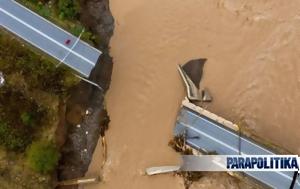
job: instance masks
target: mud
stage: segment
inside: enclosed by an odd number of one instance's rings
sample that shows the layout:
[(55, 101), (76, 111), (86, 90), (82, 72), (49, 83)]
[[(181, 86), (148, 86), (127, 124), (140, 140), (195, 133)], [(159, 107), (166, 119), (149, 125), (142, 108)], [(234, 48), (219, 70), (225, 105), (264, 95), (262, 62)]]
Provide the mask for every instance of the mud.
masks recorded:
[[(73, 90), (69, 99), (66, 105), (66, 119), (62, 130), (66, 130), (65, 140), (61, 150), (61, 159), (58, 168), (58, 181), (82, 177), (85, 175), (89, 165), (100, 135), (104, 135), (104, 131), (108, 128), (109, 118), (103, 102), (104, 102), (104, 96), (110, 85), (111, 75), (113, 66), (112, 59), (109, 54), (109, 41), (113, 31), (114, 25), (114, 21), (110, 13), (107, 0), (87, 0), (82, 2), (83, 10), (81, 17), (82, 21), (85, 25), (88, 28), (101, 38), (100, 44), (98, 44), (99, 49), (103, 52), (98, 62), (89, 79), (99, 84), (104, 90), (102, 91), (83, 81)], [(90, 112), (87, 114), (86, 110)]]

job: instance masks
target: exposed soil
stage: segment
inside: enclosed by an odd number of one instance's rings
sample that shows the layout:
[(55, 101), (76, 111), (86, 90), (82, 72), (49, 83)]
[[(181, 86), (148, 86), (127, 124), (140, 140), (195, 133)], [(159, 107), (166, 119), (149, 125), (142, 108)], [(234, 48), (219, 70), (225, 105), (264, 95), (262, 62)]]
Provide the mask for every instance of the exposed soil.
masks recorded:
[[(109, 118), (103, 103), (105, 94), (109, 87), (113, 65), (112, 60), (108, 52), (109, 46), (109, 41), (113, 31), (114, 25), (113, 17), (111, 16), (107, 0), (86, 0), (81, 2), (83, 8), (81, 19), (83, 24), (101, 38), (101, 42), (98, 45), (99, 49), (103, 52), (98, 62), (89, 79), (100, 85), (103, 89), (103, 91), (83, 81), (79, 84), (77, 88), (73, 90), (70, 98), (66, 104), (66, 117), (65, 128), (67, 130), (64, 143), (61, 150), (61, 158), (58, 169), (58, 180), (65, 180), (74, 178), (83, 177), (86, 172), (91, 161), (92, 156), (100, 135), (104, 135), (104, 131), (107, 129)], [(86, 114), (86, 110), (90, 110), (88, 114)]]

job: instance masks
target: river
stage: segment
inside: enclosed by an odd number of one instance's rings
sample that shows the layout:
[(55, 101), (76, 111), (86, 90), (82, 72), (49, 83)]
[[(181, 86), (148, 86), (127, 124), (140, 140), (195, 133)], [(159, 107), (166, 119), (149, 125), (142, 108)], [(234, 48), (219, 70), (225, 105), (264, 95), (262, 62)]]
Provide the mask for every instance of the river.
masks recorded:
[[(167, 144), (171, 138), (177, 111), (184, 96), (184, 88), (176, 69), (176, 64), (182, 64), (194, 58), (207, 58), (201, 86), (209, 88), (214, 98), (213, 103), (207, 105), (208, 109), (234, 122), (244, 122), (247, 126), (264, 139), (271, 141), (295, 153), (300, 154), (299, 142), (300, 134), (299, 130), (300, 124), (300, 66), (299, 62), (300, 48), (300, 1), (296, 1), (252, 0), (111, 0), (110, 5), (116, 24), (114, 35), (111, 41), (111, 53), (114, 59), (114, 67), (111, 86), (106, 99), (108, 111), (111, 117), (110, 127), (107, 133), (108, 159), (103, 171), (104, 182), (98, 185), (94, 185), (86, 188), (91, 189), (101, 188), (112, 189), (121, 188), (126, 189), (183, 188), (183, 183), (181, 178), (171, 175), (165, 175), (149, 177), (143, 175), (145, 168), (150, 166), (170, 164), (177, 164), (179, 156)], [(88, 174), (99, 172), (101, 144), (99, 144)]]

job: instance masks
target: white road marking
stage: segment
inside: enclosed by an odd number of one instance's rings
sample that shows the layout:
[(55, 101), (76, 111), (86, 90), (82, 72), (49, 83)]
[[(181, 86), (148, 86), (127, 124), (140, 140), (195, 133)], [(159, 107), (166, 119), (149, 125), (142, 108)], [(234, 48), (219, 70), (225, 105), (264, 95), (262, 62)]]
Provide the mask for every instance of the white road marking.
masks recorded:
[[(188, 124), (182, 122), (178, 122), (185, 127), (194, 131), (199, 134), (201, 134), (222, 145), (225, 146), (230, 149), (236, 152), (236, 153), (240, 153), (239, 152), (238, 150), (223, 142), (195, 128)], [(213, 123), (208, 121), (209, 120), (204, 119), (201, 117), (194, 114), (192, 115), (194, 115), (202, 120), (203, 120), (208, 123), (213, 125), (230, 134), (236, 136), (234, 137), (238, 137), (240, 136), (233, 134), (235, 133), (230, 132), (227, 130)], [(270, 153), (271, 154), (275, 154), (270, 151), (261, 147), (254, 143), (253, 143), (250, 141), (243, 138), (242, 138), (244, 141), (249, 143), (261, 149)], [(274, 172), (276, 173), (292, 181), (292, 177), (289, 176), (281, 172)], [(241, 152), (241, 155), (250, 155), (245, 153)], [(298, 180), (297, 179), (297, 183), (300, 187), (300, 184)], [(189, 111), (188, 113), (190, 113)]]
[[(24, 9), (34, 15), (38, 17), (49, 24), (60, 30), (68, 35), (73, 36), (70, 33), (64, 30), (51, 22), (43, 17), (34, 12), (26, 7), (18, 3), (14, 0), (12, 0), (10, 1), (17, 5), (18, 6)], [(81, 43), (85, 44), (87, 46), (92, 49), (96, 51), (100, 54), (101, 54), (103, 53), (94, 47), (90, 45), (84, 41), (81, 41)]]
[[(80, 40), (82, 33), (83, 35), (84, 30), (84, 28), (74, 43), (70, 49), (71, 50), (73, 50), (73, 49), (77, 44)], [(71, 52), (72, 51), (69, 51), (65, 56), (56, 66), (57, 67), (63, 62), (64, 62), (67, 57), (68, 57)]]
[(43, 33), (37, 29), (24, 22), (20, 19), (8, 12), (0, 7), (0, 11), (1, 11), (5, 14), (9, 16), (17, 21), (21, 23), (27, 27), (31, 29), (39, 34), (44, 37), (61, 47), (71, 52), (78, 57), (84, 60), (90, 64), (94, 66), (95, 64), (96, 63), (92, 62), (86, 58), (76, 52), (72, 50), (71, 50), (58, 42), (52, 38)]
[[(42, 48), (33, 42), (26, 39), (27, 42), (33, 45), (37, 48), (44, 52), (47, 52), (48, 56), (49, 55), (53, 57), (59, 61), (60, 59), (56, 57), (57, 56), (49, 52), (46, 51), (48, 50)], [(66, 64), (64, 65), (68, 66), (78, 72), (84, 75), (86, 75), (85, 73), (71, 65), (72, 64)], [(4, 27), (4, 28), (17, 36), (21, 36), (19, 34), (7, 27)]]

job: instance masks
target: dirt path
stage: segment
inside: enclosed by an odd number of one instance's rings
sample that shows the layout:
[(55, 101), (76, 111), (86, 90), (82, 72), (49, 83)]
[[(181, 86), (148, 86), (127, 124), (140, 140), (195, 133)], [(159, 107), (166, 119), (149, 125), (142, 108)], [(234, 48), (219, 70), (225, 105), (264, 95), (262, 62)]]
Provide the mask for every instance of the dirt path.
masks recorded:
[[(176, 163), (178, 156), (166, 145), (171, 136), (177, 110), (184, 95), (183, 87), (175, 66), (191, 59), (200, 57), (208, 59), (204, 72), (203, 86), (208, 86), (215, 98), (214, 103), (208, 107), (212, 111), (236, 122), (243, 120), (260, 135), (299, 154), (298, 143), (300, 122), (300, 67), (298, 62), (300, 51), (300, 1), (293, 1), (289, 3), (267, 0), (184, 0), (129, 0), (125, 2), (121, 0), (111, 0), (111, 8), (116, 21), (116, 30), (111, 42), (111, 51), (115, 63), (113, 72), (111, 88), (108, 94), (107, 105), (111, 120), (110, 128), (107, 134), (108, 146), (108, 161), (104, 169), (104, 182), (101, 188), (131, 188), (182, 188), (182, 182), (179, 178), (168, 175), (149, 178), (141, 175), (147, 166)], [(98, 157), (94, 156), (93, 165), (98, 164)], [(94, 166), (90, 166), (90, 173), (97, 171)], [(86, 188), (92, 189), (100, 187), (100, 184)]]

